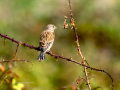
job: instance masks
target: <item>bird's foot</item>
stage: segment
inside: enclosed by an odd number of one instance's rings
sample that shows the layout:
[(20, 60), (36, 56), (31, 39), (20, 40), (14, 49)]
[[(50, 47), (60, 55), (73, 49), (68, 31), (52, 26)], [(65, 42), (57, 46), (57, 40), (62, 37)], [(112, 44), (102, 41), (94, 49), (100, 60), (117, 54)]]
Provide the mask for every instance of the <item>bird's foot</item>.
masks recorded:
[(50, 50), (49, 53), (52, 53)]
[(42, 62), (44, 60), (39, 60), (39, 62)]

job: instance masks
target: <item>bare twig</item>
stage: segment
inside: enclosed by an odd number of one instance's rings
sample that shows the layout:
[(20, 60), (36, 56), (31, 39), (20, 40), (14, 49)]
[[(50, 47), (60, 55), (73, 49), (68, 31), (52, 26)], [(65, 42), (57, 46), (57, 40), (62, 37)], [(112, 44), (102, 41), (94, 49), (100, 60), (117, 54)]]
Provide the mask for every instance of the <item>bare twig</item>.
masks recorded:
[(76, 80), (76, 83), (79, 84), (81, 80), (82, 81), (83, 80), (87, 82), (85, 78), (84, 80), (84, 78), (79, 76)]
[(12, 62), (19, 61), (29, 62), (31, 61), (26, 60), (22, 60), (18, 59), (16, 60), (4, 60), (0, 61), (0, 63), (8, 62)]
[(6, 38), (4, 38), (4, 45), (5, 47)]
[(66, 24), (67, 18), (67, 16), (64, 16), (65, 18), (63, 26), (64, 29), (67, 29), (68, 28), (68, 24)]
[(16, 51), (14, 55), (14, 61), (15, 59), (17, 52), (19, 45), (18, 43), (17, 46)]
[[(56, 55), (51, 52), (45, 52), (48, 54), (52, 56), (57, 59), (60, 58), (64, 60), (72, 62), (79, 65), (84, 66), (91, 69), (92, 70), (103, 72), (105, 73), (111, 78), (112, 82), (112, 86), (114, 89), (114, 85), (112, 77), (105, 71), (103, 70), (94, 68), (86, 65), (82, 63), (80, 63), (76, 61), (71, 59), (72, 58), (67, 58), (62, 56)], [(4, 35), (0, 34), (0, 36), (5, 38), (9, 40), (18, 44), (20, 43), (21, 45), (31, 48), (29, 49), (34, 49), (38, 51), (40, 51), (39, 47), (34, 47), (33, 45), (29, 45), (18, 41), (13, 38), (11, 38), (6, 35)], [(8, 61), (0, 61), (0, 63), (6, 62), (10, 62)], [(113, 89), (112, 88), (112, 90), (113, 90)]]
[(33, 66), (33, 63), (31, 61), (27, 60), (15, 59), (17, 60), (14, 59), (12, 60), (4, 60), (0, 61), (0, 63), (2, 63), (9, 62), (7, 63), (19, 61), (24, 62), (28, 62), (32, 65), (30, 69), (31, 70)]
[(32, 46), (18, 41), (13, 38), (11, 38), (6, 35), (4, 35), (0, 34), (0, 36), (10, 40), (10, 41), (14, 42), (18, 44), (23, 44), (21, 45), (26, 46), (30, 48), (30, 49), (34, 49), (39, 50), (38, 46), (37, 48), (32, 45)]
[[(79, 46), (78, 35), (77, 36), (76, 27), (75, 27), (74, 18), (73, 18), (72, 9), (71, 9), (71, 3), (70, 0), (68, 0), (68, 4), (69, 4), (70, 23), (71, 23), (70, 25), (71, 25), (71, 29), (73, 29), (75, 34), (76, 42), (77, 43), (77, 50), (78, 50), (78, 54), (80, 55), (81, 58), (82, 58), (82, 66), (84, 66), (84, 72), (85, 72), (86, 80), (87, 80), (87, 85), (88, 85), (89, 90), (91, 90), (90, 83), (89, 83), (89, 79), (88, 80), (87, 69), (88, 67), (90, 67), (92, 71), (92, 67), (89, 66), (88, 62), (84, 58), (80, 49), (80, 45)], [(112, 90), (114, 90), (114, 82), (111, 76), (106, 71), (102, 70), (102, 72), (106, 73), (111, 78), (112, 81)], [(86, 69), (85, 60), (88, 65)], [(98, 69), (96, 71), (98, 71)], [(94, 69), (95, 70), (95, 68)], [(100, 70), (101, 71), (101, 70)]]
[[(82, 63), (85, 64), (85, 61), (79, 46), (81, 46), (79, 44), (78, 37), (75, 26), (74, 21), (73, 14), (72, 13), (71, 4), (70, 0), (68, 0), (69, 7), (70, 19), (71, 27), (74, 31), (76, 39), (77, 47), (78, 53), (82, 59)], [(87, 82), (87, 83), (89, 90), (91, 90), (90, 84), (89, 81), (86, 67), (84, 65), (84, 70)]]

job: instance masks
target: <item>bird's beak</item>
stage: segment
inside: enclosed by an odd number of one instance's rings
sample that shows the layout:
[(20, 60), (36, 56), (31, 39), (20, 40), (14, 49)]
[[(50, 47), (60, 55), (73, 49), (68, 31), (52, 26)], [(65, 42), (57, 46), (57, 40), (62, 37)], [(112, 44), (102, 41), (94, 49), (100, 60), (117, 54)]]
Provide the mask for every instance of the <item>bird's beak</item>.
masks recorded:
[(57, 29), (56, 25), (55, 28), (56, 29)]

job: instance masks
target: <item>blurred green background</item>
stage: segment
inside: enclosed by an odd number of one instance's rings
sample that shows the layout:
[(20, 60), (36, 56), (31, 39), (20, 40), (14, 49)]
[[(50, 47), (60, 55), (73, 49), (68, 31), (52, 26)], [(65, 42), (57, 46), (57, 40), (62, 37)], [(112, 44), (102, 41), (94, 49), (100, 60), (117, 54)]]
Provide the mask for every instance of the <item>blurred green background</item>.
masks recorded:
[[(115, 90), (120, 90), (120, 24), (120, 0), (71, 0), (72, 6), (73, 17), (74, 17), (78, 35), (79, 35), (79, 39), (80, 47), (82, 51), (83, 55), (91, 67), (93, 67), (107, 71), (113, 78), (115, 83)], [(55, 31), (55, 40), (53, 45), (51, 51), (57, 55), (62, 55), (66, 57), (71, 57), (78, 62), (82, 61), (80, 57), (77, 53), (75, 39), (75, 35), (73, 31), (69, 28), (67, 29), (63, 29), (64, 16), (68, 16), (67, 24), (69, 21), (69, 11), (68, 0), (0, 0), (0, 33), (6, 35), (19, 41), (24, 42), (37, 47), (39, 44), (39, 40), (41, 32), (45, 29), (46, 25), (53, 24), (58, 27)], [(30, 49), (21, 45), (18, 49), (16, 59), (23, 59), (31, 61), (34, 64), (31, 70), (31, 63), (20, 62), (16, 62), (15, 66), (12, 69), (12, 71), (18, 74), (19, 78), (16, 79), (17, 82), (22, 82), (25, 86), (27, 90), (58, 90), (62, 87), (66, 86), (70, 86), (75, 83), (78, 76), (85, 78), (85, 74), (83, 72), (83, 67), (70, 62), (67, 62), (61, 59), (56, 60), (56, 59), (46, 54), (46, 59), (42, 62), (37, 62), (37, 58), (39, 54), (36, 50)], [(110, 90), (111, 80), (106, 74), (88, 69), (90, 80), (90, 84), (92, 88), (98, 87), (98, 86), (103, 88), (103, 90)], [(6, 45), (3, 44), (4, 39), (0, 37), (0, 56), (5, 60), (12, 60), (17, 46), (17, 44), (10, 41), (6, 39)], [(84, 90), (88, 89), (87, 85), (83, 85), (82, 88)], [(33, 83), (24, 83), (25, 82), (35, 82)], [(76, 85), (77, 89), (80, 85)], [(2, 88), (7, 88), (7, 85)]]

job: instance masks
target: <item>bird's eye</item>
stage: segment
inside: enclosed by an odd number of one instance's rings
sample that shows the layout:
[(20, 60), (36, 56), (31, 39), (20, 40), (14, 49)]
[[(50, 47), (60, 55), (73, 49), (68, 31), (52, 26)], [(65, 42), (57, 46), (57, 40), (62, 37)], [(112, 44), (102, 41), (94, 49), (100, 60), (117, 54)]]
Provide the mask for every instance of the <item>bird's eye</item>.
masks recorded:
[(54, 29), (54, 26), (53, 27)]

